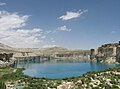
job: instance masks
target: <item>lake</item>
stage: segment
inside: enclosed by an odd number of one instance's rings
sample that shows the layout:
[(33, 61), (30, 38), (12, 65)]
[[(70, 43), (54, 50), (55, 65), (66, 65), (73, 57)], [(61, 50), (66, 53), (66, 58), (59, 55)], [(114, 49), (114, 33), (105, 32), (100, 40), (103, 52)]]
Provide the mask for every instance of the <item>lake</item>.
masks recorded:
[(118, 64), (109, 64), (105, 63), (93, 62), (80, 62), (76, 61), (78, 62), (67, 61), (63, 62), (65, 61), (58, 61), (60, 62), (52, 61), (38, 62), (36, 61), (17, 61), (15, 65), (13, 66), (16, 68), (24, 68), (26, 69), (22, 72), (26, 75), (28, 75), (32, 77), (38, 77), (53, 78), (51, 79), (58, 78), (62, 78), (79, 76), (87, 72), (92, 71), (98, 71), (103, 70), (114, 67), (119, 66)]

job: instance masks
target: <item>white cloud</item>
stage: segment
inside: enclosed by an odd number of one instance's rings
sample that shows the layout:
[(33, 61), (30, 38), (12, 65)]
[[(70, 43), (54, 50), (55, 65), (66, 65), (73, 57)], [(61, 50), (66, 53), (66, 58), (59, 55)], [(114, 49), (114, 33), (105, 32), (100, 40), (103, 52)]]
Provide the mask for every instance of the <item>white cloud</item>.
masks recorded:
[[(12, 47), (21, 48), (25, 48), (42, 47), (44, 44), (44, 47), (53, 47), (57, 45), (47, 45), (45, 44), (50, 44), (55, 42), (54, 38), (47, 38), (50, 37), (53, 33), (55, 33), (59, 31), (70, 31), (72, 30), (66, 27), (68, 26), (62, 26), (57, 28), (59, 29), (53, 30), (49, 30), (47, 31), (39, 28), (27, 29), (22, 28), (27, 25), (26, 24), (30, 16), (28, 15), (20, 15), (17, 13), (10, 13), (6, 11), (0, 11), (0, 43), (3, 43)], [(51, 35), (47, 35), (50, 34), (51, 34)], [(49, 40), (51, 41), (48, 41)], [(45, 42), (46, 41), (48, 42)]]
[(7, 44), (11, 46), (16, 47), (26, 48), (27, 46), (27, 48), (34, 47), (38, 47), (38, 45), (43, 41), (39, 39), (41, 38), (39, 38), (42, 34), (41, 33), (41, 29), (37, 30), (39, 29), (25, 30), (18, 29), (20, 30), (12, 31), (4, 31), (6, 34), (7, 35), (3, 38), (1, 38), (1, 36), (0, 37), (1, 39), (0, 40), (1, 42)]
[(40, 37), (43, 37), (43, 30), (39, 28), (27, 29), (29, 30), (25, 29), (20, 29), (20, 27), (22, 27), (26, 25), (26, 21), (27, 21), (29, 16), (27, 15), (21, 16), (23, 15), (19, 15), (16, 13), (11, 13), (4, 11), (0, 11), (0, 42), (11, 46), (14, 47), (19, 47), (23, 48), (30, 47), (37, 47), (41, 44), (39, 43), (42, 43), (42, 38)]
[(48, 48), (55, 47), (59, 47), (56, 45), (45, 45), (41, 48)]
[(43, 39), (46, 38), (45, 34), (44, 36), (40, 37)]
[(52, 40), (54, 40), (54, 38), (49, 38)]
[(111, 31), (111, 34), (115, 34), (117, 32), (115, 31)]
[(3, 6), (7, 4), (5, 3), (0, 2), (0, 6)]
[(80, 17), (81, 15), (89, 11), (87, 10), (80, 10), (76, 12), (72, 11), (67, 11), (65, 15), (60, 16), (59, 19), (66, 20), (68, 20)]
[(56, 40), (52, 40), (53, 44), (55, 41)]
[(46, 34), (48, 34), (52, 32), (53, 31), (48, 30), (50, 31), (46, 31)]
[(65, 26), (58, 27), (58, 30), (63, 31), (71, 32), (70, 31), (72, 30), (66, 27), (68, 26), (63, 25)]
[(9, 13), (5, 11), (0, 11), (0, 30), (8, 30), (22, 27), (26, 25), (26, 23), (25, 23), (27, 20), (29, 16), (28, 15), (20, 16), (16, 13)]

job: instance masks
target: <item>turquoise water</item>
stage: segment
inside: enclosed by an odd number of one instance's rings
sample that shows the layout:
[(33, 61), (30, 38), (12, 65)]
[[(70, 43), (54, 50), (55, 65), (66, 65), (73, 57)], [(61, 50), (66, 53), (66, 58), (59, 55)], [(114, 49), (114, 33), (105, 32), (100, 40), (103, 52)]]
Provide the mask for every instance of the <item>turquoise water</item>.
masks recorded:
[(68, 63), (70, 62), (57, 62), (59, 63), (55, 62), (41, 62), (43, 63), (37, 62), (27, 62), (21, 61), (23, 62), (17, 62), (15, 66), (15, 67), (19, 68), (23, 67), (26, 69), (22, 72), (26, 75), (28, 75), (34, 77), (38, 77), (53, 78), (59, 78), (72, 77), (79, 76), (85, 73), (90, 71), (94, 71), (105, 70), (105, 69), (115, 67), (120, 65), (113, 64), (109, 64), (96, 62), (77, 62), (77, 63), (75, 62), (71, 63), (73, 62)]

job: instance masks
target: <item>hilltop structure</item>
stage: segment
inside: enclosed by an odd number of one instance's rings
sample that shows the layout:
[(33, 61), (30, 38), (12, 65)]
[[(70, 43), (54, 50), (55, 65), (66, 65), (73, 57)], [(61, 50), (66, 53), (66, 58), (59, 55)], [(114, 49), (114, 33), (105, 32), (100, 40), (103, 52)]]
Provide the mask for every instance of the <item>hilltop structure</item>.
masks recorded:
[(97, 61), (111, 63), (116, 63), (116, 62), (120, 63), (120, 40), (119, 43), (117, 43), (105, 44), (100, 47), (99, 47), (96, 49), (91, 49), (90, 52), (90, 59), (93, 61)]

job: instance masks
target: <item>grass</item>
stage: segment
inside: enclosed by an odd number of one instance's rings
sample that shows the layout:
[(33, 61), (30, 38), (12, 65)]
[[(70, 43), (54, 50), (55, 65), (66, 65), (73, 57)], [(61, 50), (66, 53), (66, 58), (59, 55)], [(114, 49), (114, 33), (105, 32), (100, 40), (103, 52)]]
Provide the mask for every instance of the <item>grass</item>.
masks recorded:
[(10, 67), (3, 67), (5, 68), (0, 68), (0, 77), (1, 77), (6, 74), (11, 74), (12, 73), (14, 69)]

